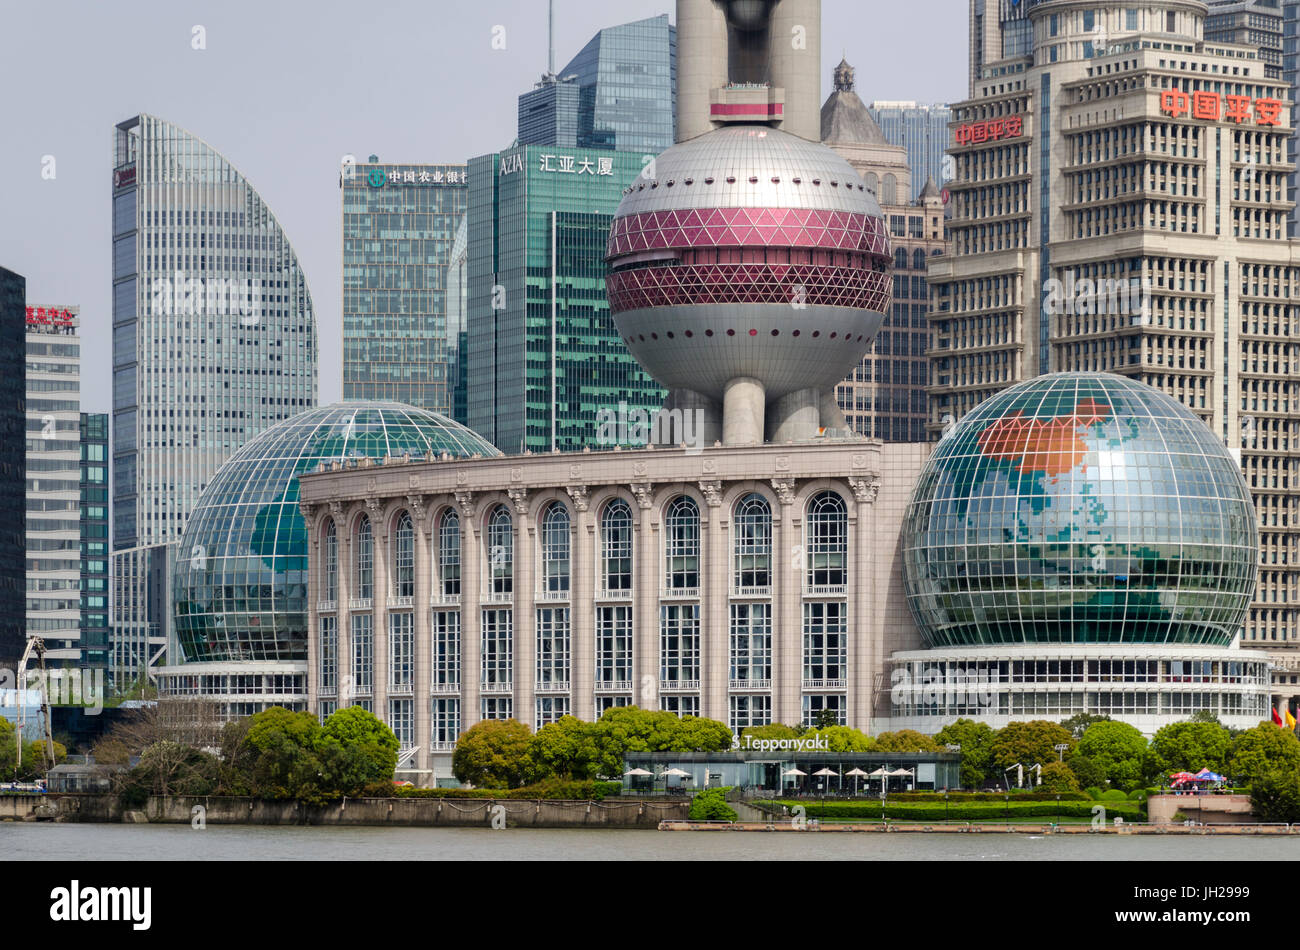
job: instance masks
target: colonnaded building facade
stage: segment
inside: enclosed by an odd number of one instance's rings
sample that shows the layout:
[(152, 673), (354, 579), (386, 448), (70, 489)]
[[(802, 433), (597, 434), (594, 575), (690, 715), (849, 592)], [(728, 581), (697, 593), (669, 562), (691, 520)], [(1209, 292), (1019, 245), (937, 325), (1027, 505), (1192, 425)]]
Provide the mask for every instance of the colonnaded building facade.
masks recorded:
[(610, 707), (632, 705), (716, 718), (736, 729), (771, 722), (811, 722), (829, 708), (840, 722), (867, 728), (887, 653), (917, 643), (904, 596), (898, 535), (907, 498), (929, 447), (856, 441), (813, 445), (667, 449), (404, 463), (353, 469), (338, 465), (299, 480), (310, 547), (309, 707), (325, 715), (342, 706), (360, 703), (391, 723), (402, 745), (449, 753), (459, 734), (479, 720), (514, 718), (537, 728), (566, 714), (593, 720)]

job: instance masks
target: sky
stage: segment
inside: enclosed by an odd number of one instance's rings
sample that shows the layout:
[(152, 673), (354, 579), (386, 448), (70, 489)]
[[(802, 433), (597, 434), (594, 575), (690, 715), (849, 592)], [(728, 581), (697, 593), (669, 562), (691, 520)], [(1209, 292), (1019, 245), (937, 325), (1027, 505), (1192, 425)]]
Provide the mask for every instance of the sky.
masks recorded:
[[(111, 179), (113, 127), (142, 111), (173, 122), (207, 142), (239, 170), (266, 201), (290, 240), (306, 273), (318, 325), (320, 403), (341, 399), (341, 203), (337, 170), (344, 154), (396, 162), (459, 162), (507, 147), (516, 137), (516, 96), (532, 87), (547, 65), (546, 0), (374, 0), (366, 5), (325, 0), (5, 0), (0, 22), (0, 265), (26, 277), (28, 304), (80, 305), (83, 343), (82, 411), (111, 412)], [(857, 69), (857, 90), (862, 98), (949, 102), (965, 97), (966, 19), (965, 0), (823, 0), (823, 94), (830, 93), (832, 68), (844, 54)], [(600, 28), (666, 13), (675, 21), (674, 0), (556, 0), (556, 61), (561, 69)], [(205, 48), (194, 49), (195, 27), (201, 27)], [(492, 39), (504, 27), (504, 50)]]

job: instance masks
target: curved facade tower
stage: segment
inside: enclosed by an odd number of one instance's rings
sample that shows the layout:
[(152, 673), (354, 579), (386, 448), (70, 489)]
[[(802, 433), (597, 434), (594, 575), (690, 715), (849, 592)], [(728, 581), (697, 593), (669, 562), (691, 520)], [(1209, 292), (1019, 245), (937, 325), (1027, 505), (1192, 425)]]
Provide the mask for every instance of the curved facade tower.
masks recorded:
[(703, 441), (729, 444), (804, 441), (831, 429), (848, 429), (833, 392), (868, 350), (890, 304), (892, 256), (879, 204), (849, 163), (818, 141), (820, 130), (817, 60), (820, 3), (815, 0), (679, 0), (679, 143), (657, 158), (625, 193), (609, 237), (607, 290), (617, 329), (633, 355), (670, 393), (667, 409), (701, 413)]
[(114, 548), (118, 549), (174, 543), (180, 539), (191, 511), (220, 465), (250, 438), (280, 421), (315, 405), (317, 398), (317, 338), (312, 300), (301, 266), (280, 224), (252, 185), (216, 150), (181, 127), (151, 115), (139, 115), (116, 126), (113, 183)]

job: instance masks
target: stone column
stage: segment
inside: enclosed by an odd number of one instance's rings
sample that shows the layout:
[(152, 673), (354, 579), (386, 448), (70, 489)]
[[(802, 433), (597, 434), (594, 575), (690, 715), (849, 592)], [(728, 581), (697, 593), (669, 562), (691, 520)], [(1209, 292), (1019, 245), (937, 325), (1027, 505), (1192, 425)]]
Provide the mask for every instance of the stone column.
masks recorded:
[(307, 529), (309, 555), (307, 565), (307, 629), (306, 633), (307, 665), (305, 677), (306, 699), (306, 710), (319, 718), (318, 699), (319, 645), (319, 620), (318, 605), (319, 589), (318, 576), (321, 568), (319, 537), (320, 531), (316, 516), (318, 506), (300, 503), (299, 508)]
[(645, 709), (658, 710), (660, 706), (659, 644), (660, 640), (659, 615), (660, 593), (664, 586), (663, 564), (660, 558), (660, 525), (655, 516), (652, 483), (636, 482), (630, 486), (638, 505), (638, 519), (634, 524), (634, 574), (646, 582), (633, 584), (633, 660), (632, 671), (633, 703)]
[(481, 552), (482, 530), (478, 515), (478, 504), (474, 501), (472, 492), (457, 492), (455, 497), (461, 512), (462, 533), (461, 568), (462, 572), (461, 687), (461, 733), (480, 720), (481, 650), (481, 605), (483, 594), (481, 575), (483, 560)]
[(722, 504), (723, 483), (719, 480), (709, 480), (698, 483), (707, 505), (701, 513), (701, 596), (701, 716), (728, 723), (729, 652), (728, 571), (723, 570), (720, 584), (717, 567), (729, 565), (729, 558), (725, 557), (727, 519)]
[(723, 445), (757, 445), (763, 442), (765, 431), (765, 390), (761, 381), (747, 377), (738, 377), (728, 381), (725, 385), (723, 407)]
[(587, 485), (570, 485), (566, 488), (575, 510), (573, 521), (574, 542), (571, 554), (571, 634), (570, 704), (572, 715), (584, 721), (591, 721), (594, 713), (594, 646), (595, 596), (597, 563), (595, 548), (595, 513), (589, 509)]
[(388, 722), (388, 705), (389, 650), (387, 601), (390, 593), (389, 576), (389, 524), (385, 507), (381, 499), (369, 498), (365, 503), (371, 525), (374, 549), (372, 614), (373, 634), (373, 700), (374, 714), (384, 722)]
[(354, 695), (349, 601), (352, 589), (354, 545), (351, 530), (352, 509), (340, 502), (330, 502), (330, 513), (336, 526), (339, 552), (338, 562), (337, 607), (337, 707), (341, 709), (350, 706)]
[(415, 641), (413, 691), (413, 717), (417, 750), (414, 768), (423, 772), (431, 768), (430, 749), (432, 738), (431, 705), (432, 657), (431, 601), (432, 593), (432, 572), (430, 531), (432, 518), (424, 496), (411, 494), (407, 499), (415, 530), (414, 564), (415, 580), (413, 603), (413, 627)]
[(521, 722), (536, 728), (535, 680), (536, 676), (536, 618), (535, 614), (536, 524), (530, 519), (526, 488), (511, 488), (509, 494), (514, 510), (513, 614), (513, 716)]
[(771, 481), (780, 505), (774, 513), (773, 568), (773, 673), (772, 696), (774, 721), (795, 725), (802, 719), (802, 592), (805, 570), (802, 536), (802, 519), (796, 506), (796, 487), (794, 478), (777, 478)]
[(877, 670), (881, 636), (879, 617), (872, 614), (871, 606), (874, 602), (874, 566), (871, 547), (874, 531), (874, 503), (879, 490), (879, 480), (875, 475), (849, 478), (856, 502), (856, 515), (850, 525), (851, 582), (848, 588), (850, 599), (849, 622), (852, 629), (848, 640), (850, 675), (848, 679), (846, 722), (850, 727), (869, 733), (875, 703), (873, 671)]

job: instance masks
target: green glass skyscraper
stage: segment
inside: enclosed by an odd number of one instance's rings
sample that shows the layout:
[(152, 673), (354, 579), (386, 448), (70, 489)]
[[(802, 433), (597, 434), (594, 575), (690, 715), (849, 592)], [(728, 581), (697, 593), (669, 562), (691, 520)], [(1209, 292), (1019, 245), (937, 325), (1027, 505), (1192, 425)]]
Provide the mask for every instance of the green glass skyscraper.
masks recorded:
[(468, 218), (467, 423), (506, 453), (579, 450), (597, 444), (598, 412), (658, 410), (665, 394), (631, 357), (614, 328), (605, 294), (606, 246), (612, 220), (624, 192), (643, 169), (640, 154), (541, 146), (527, 146), (471, 159)]
[(368, 163), (345, 166), (341, 177), (343, 246), (343, 393), (346, 400), (391, 400), (451, 415), (457, 376), (457, 328), (449, 320), (447, 288), (448, 266), (457, 231), (465, 212), (467, 187), (465, 165), (382, 164), (372, 155)]

